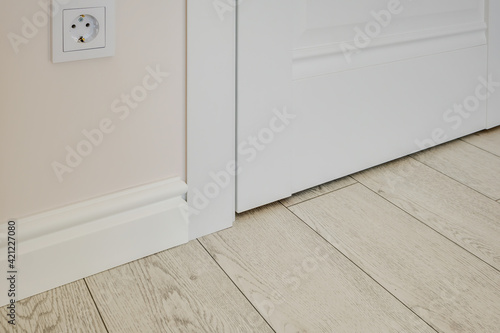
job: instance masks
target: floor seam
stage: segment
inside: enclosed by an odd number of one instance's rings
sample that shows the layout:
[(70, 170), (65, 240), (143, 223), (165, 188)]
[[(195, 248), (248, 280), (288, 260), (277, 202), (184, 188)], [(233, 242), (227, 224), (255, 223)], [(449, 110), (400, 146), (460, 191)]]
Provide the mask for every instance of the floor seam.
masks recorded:
[(460, 141), (461, 141), (477, 148), (494, 156), (499, 157), (500, 157), (500, 155), (497, 154), (487, 150), (474, 144), (464, 140), (461, 137)]
[(287, 206), (284, 205), (281, 201), (282, 200), (278, 201), (284, 206), (287, 208), (291, 207), (307, 202), (323, 196), (330, 194), (357, 184), (358, 183), (359, 183), (358, 181), (351, 177), (354, 181), (354, 183), (347, 185), (341, 187), (334, 190), (330, 191), (326, 193), (323, 193), (312, 198), (307, 199), (303, 201)]
[[(302, 222), (309, 228), (318, 236), (325, 241), (334, 249), (344, 257), (350, 262), (357, 268), (372, 280), (396, 300), (421, 320), (428, 326), (433, 330), (438, 333), (439, 331), (426, 321), (419, 315), (416, 313), (407, 305), (392, 293), (370, 274), (363, 269), (339, 249), (331, 243), (322, 235), (308, 224), (292, 211), (288, 210), (291, 213)], [(288, 209), (287, 207), (284, 208)]]
[(429, 165), (424, 162), (418, 160), (414, 157), (412, 156), (408, 156), (417, 162), (422, 164), (431, 169), (446, 177), (451, 180), (456, 182), (468, 188), (473, 191), (490, 200), (494, 201), (498, 200), (493, 198), (492, 198), (481, 192), (480, 191), (473, 188), (466, 184), (465, 184), (458, 180), (446, 174), (441, 171), (436, 169), (433, 167)]
[(394, 203), (386, 198), (377, 193), (373, 190), (364, 184), (360, 182), (361, 185), (387, 202), (391, 204), (391, 205), (407, 214), (425, 226), (438, 234), (449, 241), (462, 249), (473, 256), (474, 257), (492, 268), (499, 273), (500, 273), (500, 269), (498, 269), (492, 265), (468, 250), (461, 245), (456, 242), (440, 232), (429, 225), (416, 216), (415, 216), (410, 212), (407, 211), (403, 208), (398, 206)]
[(276, 333), (274, 329), (266, 319), (261, 313), (254, 305), (240, 288), (219, 263), (212, 255), (204, 245), (199, 238), (197, 239), (196, 239), (201, 246), (207, 253), (221, 270), (243, 296), (248, 302), (264, 321), (271, 330)]
[(95, 300), (91, 290), (86, 280), (86, 278), (83, 278), (83, 280), (88, 290), (92, 300), (104, 326), (105, 330), (109, 333), (111, 333), (110, 332), (103, 317), (99, 308)]

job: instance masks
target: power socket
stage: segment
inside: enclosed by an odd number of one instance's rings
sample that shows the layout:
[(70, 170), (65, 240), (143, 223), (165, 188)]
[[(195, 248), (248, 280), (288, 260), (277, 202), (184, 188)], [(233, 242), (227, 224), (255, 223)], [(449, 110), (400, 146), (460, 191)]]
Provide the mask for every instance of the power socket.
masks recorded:
[(99, 7), (97, 8), (67, 9), (63, 11), (63, 32), (64, 52), (68, 52), (80, 50), (103, 48), (106, 46), (106, 7)]
[(54, 14), (52, 18), (52, 61), (55, 63), (88, 59), (113, 56), (115, 51), (115, 0), (65, 0), (63, 4), (61, 0), (52, 0), (52, 10)]

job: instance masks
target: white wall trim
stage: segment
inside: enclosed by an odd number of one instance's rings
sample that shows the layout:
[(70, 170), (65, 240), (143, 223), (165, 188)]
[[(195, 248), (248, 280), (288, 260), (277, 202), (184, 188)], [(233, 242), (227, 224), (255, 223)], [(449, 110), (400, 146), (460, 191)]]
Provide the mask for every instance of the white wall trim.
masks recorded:
[[(24, 218), (17, 219), (17, 236), (18, 300), (26, 298), (100, 272), (188, 242), (188, 233), (189, 227), (186, 202), (182, 197), (187, 191), (187, 185), (178, 178), (175, 178), (130, 189), (72, 205), (63, 208)], [(0, 258), (0, 267), (7, 267), (6, 254)], [(1, 279), (0, 288), (7, 291), (7, 279)], [(6, 226), (2, 225), (0, 239), (6, 239)], [(7, 304), (7, 294), (0, 299), (0, 306)], [(1, 253), (7, 253), (6, 244), (2, 244)]]
[[(235, 177), (227, 172), (227, 166), (236, 161), (235, 153), (236, 129), (235, 125), (236, 109), (235, 101), (236, 97), (235, 83), (236, 77), (236, 1), (217, 2), (204, 0), (187, 0), (187, 181), (190, 191), (187, 198), (190, 208), (190, 238), (194, 239), (232, 226), (235, 219)], [(218, 181), (213, 178), (217, 174), (225, 174), (224, 181)]]

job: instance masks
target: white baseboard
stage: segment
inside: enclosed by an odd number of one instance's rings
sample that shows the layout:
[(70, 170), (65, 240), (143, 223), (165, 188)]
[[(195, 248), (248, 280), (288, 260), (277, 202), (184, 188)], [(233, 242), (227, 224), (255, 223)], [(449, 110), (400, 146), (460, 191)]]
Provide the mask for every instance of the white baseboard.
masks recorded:
[[(16, 299), (20, 300), (106, 270), (185, 243), (189, 241), (189, 226), (186, 201), (182, 197), (187, 193), (187, 185), (179, 179), (175, 178), (131, 189), (26, 218), (17, 219), (17, 288)], [(1, 247), (0, 266), (3, 272), (7, 272), (7, 254), (6, 239), (7, 226), (3, 224), (0, 230)], [(7, 295), (8, 287), (6, 278), (2, 278), (0, 284), (0, 306), (6, 305), (9, 301)]]

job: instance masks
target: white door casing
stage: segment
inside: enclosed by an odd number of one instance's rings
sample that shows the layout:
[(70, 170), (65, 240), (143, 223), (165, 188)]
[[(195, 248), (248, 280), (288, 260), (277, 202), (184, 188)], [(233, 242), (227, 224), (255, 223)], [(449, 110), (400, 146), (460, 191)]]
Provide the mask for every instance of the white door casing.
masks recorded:
[(189, 188), (187, 199), (189, 205), (190, 239), (194, 239), (232, 226), (235, 219), (235, 177), (232, 169), (235, 164), (235, 115), (235, 50), (236, 12), (232, 0), (187, 0), (187, 181)]
[[(253, 0), (240, 5), (238, 15), (238, 45), (237, 124), (238, 162), (243, 172), (237, 177), (237, 212), (244, 211), (288, 196), (299, 191), (486, 128), (486, 101), (481, 99), (477, 105), (473, 104), (477, 89), (487, 78), (487, 45), (484, 1), (480, 0), (375, 0), (342, 1), (320, 0)], [(284, 109), (296, 116), (284, 131), (275, 133), (272, 142), (265, 134), (266, 144), (257, 138), (267, 130), (276, 109)], [(257, 153), (249, 153), (252, 146)]]
[[(489, 47), (488, 73), (493, 77), (495, 82), (500, 82), (500, 0), (489, 0), (489, 10), (488, 14), (489, 20), (489, 37), (488, 41)], [(500, 88), (497, 86), (497, 91), (491, 96), (488, 102), (488, 122), (487, 127), (492, 128), (500, 125)]]

